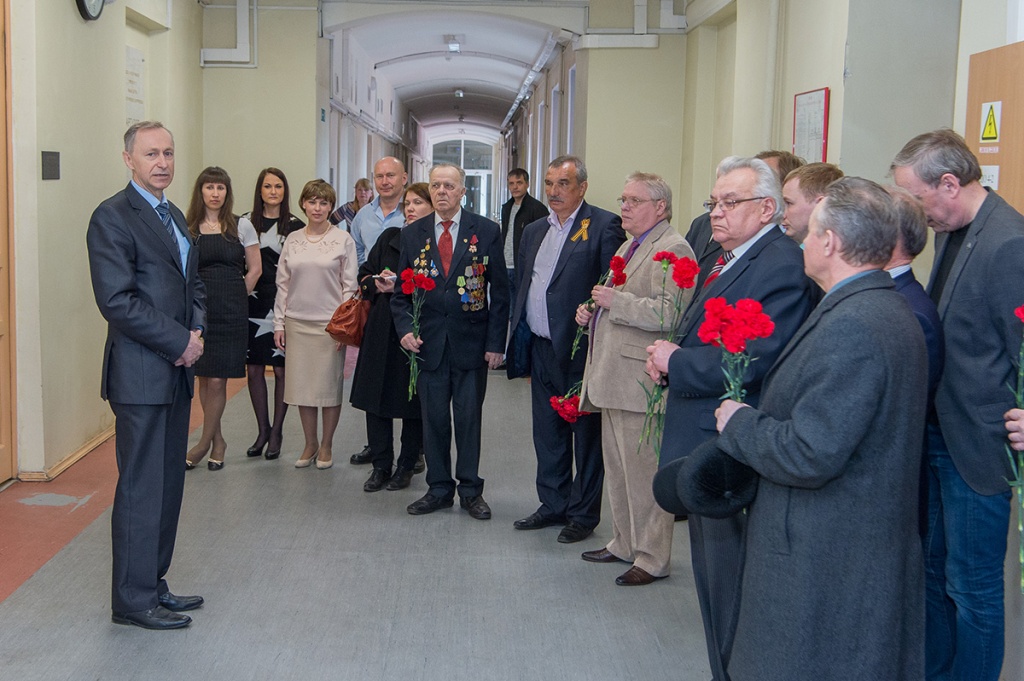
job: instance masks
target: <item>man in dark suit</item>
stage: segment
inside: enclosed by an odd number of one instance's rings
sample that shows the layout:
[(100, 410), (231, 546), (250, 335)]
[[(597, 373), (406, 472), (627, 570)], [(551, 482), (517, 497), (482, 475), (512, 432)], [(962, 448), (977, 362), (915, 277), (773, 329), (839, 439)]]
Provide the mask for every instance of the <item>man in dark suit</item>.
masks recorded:
[(928, 425), (928, 514), (925, 554), (927, 598), (926, 675), (928, 679), (967, 678), (985, 681), (999, 678), (1004, 648), (1003, 566), (1007, 544), (1011, 491), (1006, 482), (1012, 475), (1005, 451), (1006, 433), (1001, 419), (1014, 405), (1013, 393), (1006, 386), (1015, 385), (1022, 324), (1013, 314), (1024, 298), (1024, 217), (981, 183), (981, 166), (962, 138), (952, 130), (939, 130), (914, 137), (896, 156), (890, 167), (895, 183), (921, 200), (929, 224), (936, 233), (936, 256), (927, 290), (938, 309), (945, 337), (945, 360), (935, 397), (935, 416)]
[[(563, 396), (583, 378), (587, 349), (584, 345), (571, 357), (577, 326), (574, 319), (576, 308), (590, 298), (590, 291), (608, 270), (609, 262), (625, 238), (619, 216), (584, 202), (588, 173), (581, 158), (564, 155), (550, 162), (545, 178), (545, 189), (551, 209), (550, 215), (529, 224), (524, 233), (517, 266), (518, 290), (512, 316), (512, 329), (525, 325), (529, 332), (513, 333), (511, 343), (527, 343), (530, 349), (509, 347), (508, 356), (530, 354), (533, 437), (538, 465), (536, 483), (540, 506), (536, 512), (513, 523), (517, 530), (532, 530), (554, 525), (564, 525), (557, 541), (570, 544), (587, 538), (599, 522), (604, 471), (602, 459), (600, 414), (590, 414), (569, 425), (551, 407), (550, 398)], [(509, 378), (518, 377), (514, 362), (509, 362)]]
[(201, 331), (205, 323), (205, 293), (197, 272), (198, 254), (191, 244), (183, 214), (163, 196), (174, 175), (174, 143), (170, 132), (159, 123), (147, 121), (135, 124), (125, 133), (123, 159), (133, 175), (128, 187), (102, 203), (91, 216), (87, 237), (92, 283), (98, 307), (108, 324), (101, 383), (101, 396), (109, 402), (116, 418), (116, 455), (119, 474), (112, 511), (113, 578), (112, 583), (112, 621), (152, 629), (169, 629), (187, 626), (192, 620), (179, 612), (197, 608), (204, 602), (200, 596), (177, 596), (171, 593), (164, 578), (171, 562), (182, 498), (194, 363), (202, 353)]
[(511, 198), (501, 206), (501, 226), (504, 249), (504, 256), (509, 277), (510, 291), (510, 301), (515, 302), (517, 281), (515, 271), (519, 261), (520, 245), (525, 227), (533, 222), (547, 217), (549, 211), (543, 204), (528, 193), (529, 183), (529, 173), (523, 168), (515, 168), (508, 173), (507, 184)]
[[(720, 163), (708, 207), (715, 241), (724, 249), (684, 315), (678, 331), (679, 345), (661, 340), (652, 345), (648, 367), (653, 377), (667, 377), (669, 385), (660, 466), (689, 454), (694, 447), (716, 435), (714, 413), (724, 389), (721, 348), (701, 343), (697, 332), (704, 319), (704, 302), (713, 297), (724, 297), (730, 305), (743, 298), (758, 300), (776, 325), (771, 337), (749, 343), (748, 351), (758, 359), (752, 363), (744, 385), (749, 403), (756, 404), (764, 375), (813, 307), (811, 296), (812, 282), (804, 275), (801, 249), (777, 226), (783, 212), (780, 184), (774, 171), (760, 159), (729, 157)], [(710, 663), (716, 681), (724, 681), (734, 625), (734, 611), (742, 566), (744, 515), (718, 520), (690, 516), (691, 555), (707, 640)]]
[[(413, 295), (424, 295), (418, 336), (413, 329), (413, 296), (397, 289), (391, 301), (395, 325), (402, 347), (416, 355), (420, 370), (417, 388), (423, 412), (427, 494), (407, 507), (410, 514), (420, 515), (451, 507), (457, 489), (462, 507), (475, 519), (489, 519), (492, 513), (482, 496), (484, 480), (478, 475), (481, 441), (482, 407), (485, 395), (488, 368), (496, 369), (502, 360), (507, 330), (509, 298), (500, 227), (490, 220), (461, 210), (460, 202), (466, 191), (464, 170), (452, 164), (437, 164), (430, 170), (429, 189), (435, 212), (402, 229), (399, 273), (410, 268), (431, 278), (437, 287)], [(457, 453), (455, 472), (458, 486), (452, 476), (451, 447), (453, 410)]]
[(812, 214), (804, 252), (805, 270), (827, 294), (793, 337), (765, 376), (759, 408), (726, 399), (718, 410), (719, 449), (759, 473), (757, 495), (749, 509), (738, 621), (728, 672), (733, 680), (790, 681), (797, 679), (921, 679), (924, 663), (923, 568), (915, 512), (926, 397), (926, 355), (921, 328), (883, 268), (889, 259), (898, 233), (891, 197), (878, 185), (860, 178), (844, 178), (829, 187)]

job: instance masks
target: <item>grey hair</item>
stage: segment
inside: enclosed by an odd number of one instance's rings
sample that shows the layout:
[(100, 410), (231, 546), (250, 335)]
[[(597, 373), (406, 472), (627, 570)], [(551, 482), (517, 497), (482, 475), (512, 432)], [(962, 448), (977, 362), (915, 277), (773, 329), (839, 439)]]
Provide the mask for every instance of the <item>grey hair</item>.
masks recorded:
[(665, 220), (671, 221), (672, 215), (672, 190), (660, 175), (637, 171), (627, 176), (626, 181), (628, 183), (636, 182), (644, 186), (647, 190), (652, 200), (665, 202)]
[(884, 187), (893, 199), (897, 217), (899, 230), (899, 241), (907, 255), (913, 258), (922, 253), (927, 241), (927, 220), (921, 202), (908, 191), (898, 186), (889, 185)]
[(443, 162), (435, 164), (429, 169), (428, 176), (432, 175), (435, 170), (443, 168), (453, 168), (458, 172), (460, 179), (461, 185), (465, 187), (466, 174), (463, 168), (455, 164)]
[(576, 171), (576, 179), (578, 183), (582, 183), (588, 180), (588, 175), (586, 167), (582, 159), (576, 156), (570, 155), (563, 155), (556, 158), (549, 163), (548, 168), (558, 168), (567, 163), (573, 164)]
[(173, 142), (173, 135), (160, 121), (139, 121), (128, 128), (124, 135), (124, 150), (130, 154), (132, 152), (137, 134), (140, 130), (159, 129), (166, 130), (171, 137)]
[(772, 217), (772, 222), (780, 222), (784, 214), (785, 210), (779, 178), (769, 165), (762, 160), (751, 157), (729, 156), (722, 160), (718, 166), (715, 176), (720, 177), (737, 170), (748, 169), (755, 171), (756, 181), (753, 190), (756, 196), (772, 199), (774, 205), (774, 211)]
[(951, 174), (956, 177), (962, 186), (981, 179), (981, 170), (977, 159), (962, 137), (951, 129), (944, 128), (919, 135), (907, 142), (894, 159), (890, 167), (890, 174), (900, 167), (910, 167), (921, 181), (932, 187), (936, 187), (944, 174)]
[(818, 228), (815, 233), (820, 235), (827, 229), (836, 233), (842, 244), (841, 258), (852, 266), (869, 265), (883, 267), (890, 261), (898, 236), (898, 219), (894, 200), (886, 190), (875, 182), (860, 177), (844, 177), (829, 185), (818, 208)]

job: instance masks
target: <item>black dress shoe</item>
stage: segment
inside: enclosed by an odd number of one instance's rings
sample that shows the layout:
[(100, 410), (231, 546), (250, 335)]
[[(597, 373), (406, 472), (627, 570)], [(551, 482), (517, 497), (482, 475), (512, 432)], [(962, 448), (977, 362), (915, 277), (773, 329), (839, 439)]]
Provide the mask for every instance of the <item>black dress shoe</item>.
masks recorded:
[(593, 528), (587, 527), (575, 521), (570, 521), (562, 530), (558, 536), (557, 541), (560, 543), (573, 543), (581, 541), (590, 536), (593, 532)]
[(467, 511), (472, 518), (480, 520), (487, 520), (491, 518), (491, 510), (485, 501), (482, 496), (471, 496), (469, 497), (460, 497), (460, 506)]
[(274, 460), (280, 458), (281, 450), (272, 451), (268, 448), (264, 456), (266, 460)]
[(389, 491), (395, 491), (409, 487), (414, 473), (410, 470), (405, 470), (397, 467), (395, 472), (387, 482), (385, 489)]
[(158, 606), (149, 610), (127, 613), (113, 613), (111, 618), (113, 623), (127, 625), (132, 625), (151, 630), (162, 630), (182, 628), (188, 626), (192, 620), (189, 616), (176, 613), (169, 610), (162, 606)]
[(626, 572), (616, 578), (615, 583), (621, 586), (637, 586), (650, 584), (657, 580), (665, 579), (669, 575), (655, 576), (636, 566), (633, 566)]
[(168, 610), (174, 612), (179, 612), (192, 610), (201, 607), (204, 603), (203, 597), (199, 596), (178, 596), (170, 592), (159, 595), (159, 604)]
[(533, 530), (555, 525), (561, 525), (565, 523), (564, 519), (553, 517), (547, 517), (542, 515), (538, 512), (534, 512), (530, 516), (514, 521), (513, 525), (516, 530)]
[(585, 561), (599, 563), (627, 562), (607, 550), (607, 548), (598, 549), (598, 550), (586, 551), (581, 554), (581, 558)]
[(412, 515), (422, 515), (432, 513), (438, 510), (452, 507), (454, 503), (452, 498), (442, 498), (428, 493), (407, 507), (407, 512)]
[(210, 471), (216, 471), (220, 470), (224, 468), (224, 461), (216, 461), (211, 458), (208, 462), (207, 466)]
[(423, 473), (426, 469), (426, 464), (423, 455), (421, 454), (414, 465), (413, 472), (415, 474), (419, 474)]
[(372, 450), (369, 445), (366, 445), (359, 453), (355, 454), (350, 457), (350, 464), (355, 465), (361, 465), (371, 463), (373, 456)]
[(377, 492), (384, 488), (385, 484), (389, 481), (390, 477), (389, 473), (385, 470), (374, 468), (371, 473), (369, 479), (363, 484), (363, 492)]
[(247, 457), (258, 457), (263, 454), (263, 450), (266, 444), (258, 446), (254, 445), (248, 448), (246, 452)]

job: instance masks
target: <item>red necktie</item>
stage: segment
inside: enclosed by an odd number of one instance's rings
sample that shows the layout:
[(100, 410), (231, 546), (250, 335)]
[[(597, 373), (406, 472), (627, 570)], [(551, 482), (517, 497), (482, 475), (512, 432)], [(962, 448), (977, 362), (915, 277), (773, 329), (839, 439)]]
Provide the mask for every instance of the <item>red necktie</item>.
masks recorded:
[(453, 241), (450, 231), (453, 221), (449, 220), (444, 220), (441, 224), (443, 228), (443, 232), (439, 239), (438, 244), (439, 255), (445, 276), (447, 277), (451, 263), (453, 250)]
[(719, 275), (729, 261), (734, 257), (731, 251), (725, 251), (716, 261), (708, 277), (703, 284), (704, 288), (708, 287)]

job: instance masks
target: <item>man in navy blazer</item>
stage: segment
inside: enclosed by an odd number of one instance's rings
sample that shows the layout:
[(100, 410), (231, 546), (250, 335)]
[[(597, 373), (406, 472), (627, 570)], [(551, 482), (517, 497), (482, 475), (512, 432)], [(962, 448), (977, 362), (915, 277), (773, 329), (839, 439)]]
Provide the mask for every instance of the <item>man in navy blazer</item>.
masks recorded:
[(890, 167), (895, 183), (921, 200), (930, 227), (936, 232), (936, 255), (927, 292), (936, 304), (945, 337), (945, 361), (935, 396), (935, 412), (928, 425), (928, 517), (924, 548), (926, 571), (926, 679), (996, 680), (1000, 676), (1004, 647), (1003, 565), (1006, 553), (1011, 493), (1006, 480), (1011, 477), (1002, 416), (1015, 405), (1010, 387), (1016, 384), (1022, 325), (1013, 312), (1024, 300), (1024, 217), (995, 193), (980, 184), (982, 168), (960, 135), (947, 129), (925, 133), (910, 140), (896, 156)]
[[(413, 297), (397, 288), (391, 302), (396, 330), (403, 348), (415, 354), (420, 365), (417, 386), (423, 413), (427, 493), (407, 508), (409, 514), (420, 515), (451, 507), (457, 490), (461, 505), (474, 519), (490, 519), (491, 512), (482, 495), (484, 481), (478, 474), (481, 443), (482, 407), (486, 390), (487, 370), (497, 368), (502, 360), (507, 332), (509, 292), (500, 227), (488, 219), (461, 210), (460, 202), (466, 191), (464, 170), (452, 164), (436, 164), (431, 170), (429, 188), (435, 212), (402, 229), (399, 273), (409, 269), (428, 275), (437, 284), (434, 289), (418, 295), (424, 295), (418, 336), (412, 325)], [(457, 453), (455, 471), (458, 485), (452, 477), (451, 446), (453, 415)]]
[[(512, 329), (523, 329), (511, 337), (508, 357), (528, 357), (531, 382), (533, 437), (538, 466), (536, 483), (540, 506), (533, 514), (514, 522), (515, 529), (528, 530), (564, 524), (557, 541), (571, 544), (587, 538), (600, 521), (601, 493), (604, 475), (601, 442), (600, 414), (590, 414), (569, 425), (551, 407), (550, 398), (563, 396), (583, 378), (587, 350), (585, 337), (574, 357), (571, 351), (577, 327), (574, 317), (576, 308), (590, 298), (590, 292), (608, 270), (610, 260), (625, 239), (620, 217), (583, 201), (588, 186), (586, 166), (577, 156), (561, 156), (550, 162), (545, 177), (545, 189), (551, 214), (528, 225), (523, 235), (517, 266), (517, 294), (512, 316)], [(510, 360), (507, 367), (510, 379), (527, 373)]]
[[(722, 246), (724, 253), (685, 312), (678, 331), (679, 345), (661, 340), (652, 345), (648, 367), (652, 374), (667, 377), (668, 393), (660, 466), (689, 454), (694, 447), (717, 435), (715, 413), (724, 390), (721, 349), (701, 342), (697, 332), (704, 319), (704, 302), (712, 297), (724, 297), (730, 305), (743, 298), (758, 300), (776, 325), (771, 337), (750, 342), (747, 350), (754, 358), (744, 384), (748, 403), (756, 405), (764, 375), (812, 309), (812, 282), (804, 274), (802, 250), (778, 227), (784, 208), (779, 181), (772, 169), (761, 159), (730, 157), (720, 163), (708, 207), (715, 241)], [(735, 612), (742, 569), (742, 548), (745, 516), (740, 514), (720, 520), (690, 516), (691, 557), (706, 635), (709, 658), (715, 681), (724, 681), (735, 624)], [(725, 252), (732, 259), (723, 263)]]
[(125, 134), (123, 159), (132, 173), (131, 184), (95, 209), (88, 228), (87, 241), (93, 290), (99, 310), (108, 324), (102, 371), (101, 396), (109, 402), (116, 418), (116, 455), (119, 473), (112, 512), (112, 621), (152, 629), (170, 629), (187, 626), (192, 618), (179, 613), (203, 605), (201, 596), (174, 596), (164, 579), (172, 558), (184, 483), (185, 459), (194, 376), (192, 366), (202, 353), (201, 333), (205, 323), (205, 292), (197, 273), (198, 255), (189, 238), (184, 215), (163, 196), (174, 174), (174, 145), (171, 133), (158, 122), (144, 121), (131, 126)]

